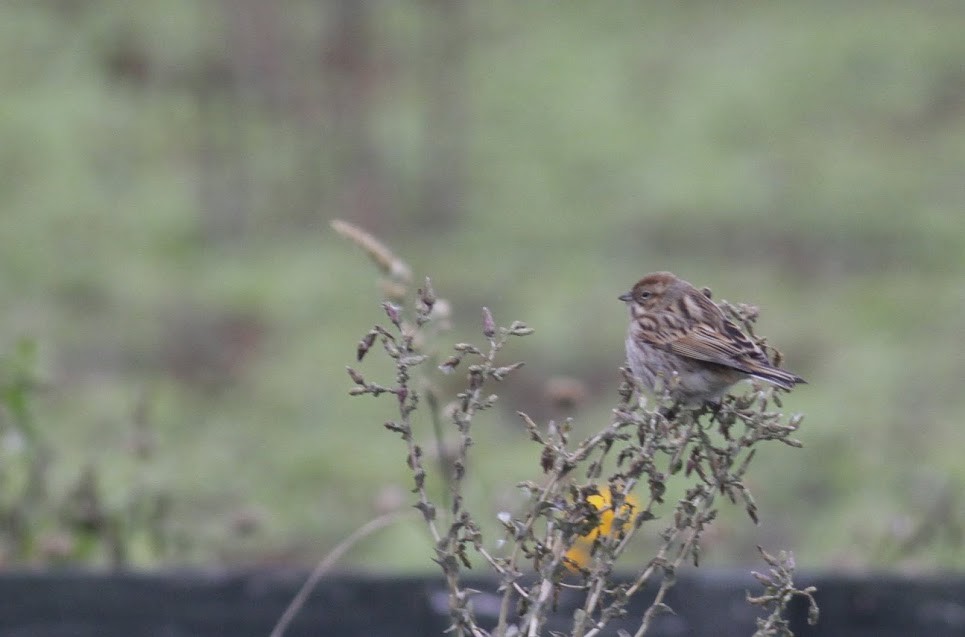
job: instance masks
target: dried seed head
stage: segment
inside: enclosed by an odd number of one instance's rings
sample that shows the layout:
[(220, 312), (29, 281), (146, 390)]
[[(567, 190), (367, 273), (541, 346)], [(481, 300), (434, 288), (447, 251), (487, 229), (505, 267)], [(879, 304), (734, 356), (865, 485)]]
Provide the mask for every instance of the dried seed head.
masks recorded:
[(439, 366), (440, 371), (446, 374), (451, 374), (461, 361), (460, 357), (455, 355), (450, 357)]
[(486, 307), (482, 307), (483, 317), (483, 334), (488, 338), (494, 337), (496, 332), (496, 326), (491, 311)]
[(418, 294), (420, 301), (425, 308), (427, 312), (431, 311), (437, 299), (433, 290), (430, 279), (426, 277), (424, 287), (419, 289)]
[(401, 326), (401, 315), (399, 306), (387, 301), (382, 303), (382, 305), (389, 319), (397, 328)]
[(452, 347), (457, 351), (463, 353), (470, 353), (480, 355), (483, 353), (479, 349), (472, 345), (468, 343), (461, 343), (457, 343)]
[(534, 330), (521, 321), (513, 321), (509, 328), (508, 333), (515, 336), (525, 336), (533, 333)]
[(377, 333), (374, 329), (365, 335), (359, 342), (357, 350), (357, 360), (362, 362), (362, 360), (374, 343)]
[(509, 374), (523, 366), (525, 362), (522, 361), (490, 370), (491, 377), (498, 381), (502, 380)]
[(352, 368), (350, 367), (346, 367), (347, 372), (352, 380), (358, 385), (365, 385), (365, 381), (361, 374)]

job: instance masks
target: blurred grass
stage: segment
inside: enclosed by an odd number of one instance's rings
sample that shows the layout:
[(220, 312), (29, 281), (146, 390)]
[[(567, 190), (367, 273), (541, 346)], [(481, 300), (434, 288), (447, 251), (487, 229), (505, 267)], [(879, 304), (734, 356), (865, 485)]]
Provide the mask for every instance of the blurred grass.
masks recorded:
[[(389, 64), (371, 122), (378, 155), (391, 176), (392, 215), (362, 218), (455, 305), (456, 341), (476, 338), (479, 305), (491, 306), (500, 322), (520, 318), (538, 330), (512, 352), (528, 362), (519, 387), (504, 387), (503, 408), (478, 423), (475, 474), (478, 506), (495, 513), (517, 501), (512, 480), (535, 477), (534, 456), (512, 414), (517, 408), (559, 418), (540, 393), (548, 377), (571, 376), (586, 382), (590, 400), (574, 415), (586, 430), (607, 419), (622, 360), (624, 310), (614, 298), (645, 272), (667, 268), (729, 300), (761, 304), (760, 330), (784, 351), (788, 366), (811, 381), (785, 401), (789, 410), (805, 412), (804, 451), (776, 448), (758, 459), (756, 492), (764, 524), (727, 516), (705, 552), (711, 563), (751, 560), (757, 543), (792, 548), (804, 566), (961, 567), (961, 510), (937, 526), (936, 539), (894, 558), (906, 528), (928, 523), (938, 493), (960, 493), (965, 482), (961, 461), (965, 326), (965, 48), (960, 5), (849, 2), (721, 9), (717, 4), (472, 7), (467, 62), (467, 179), (463, 213), (444, 228), (421, 224), (417, 180), (424, 170), (418, 3), (378, 6), (373, 31)], [(21, 335), (38, 339), (49, 384), (37, 408), (37, 423), (56, 448), (56, 484), (67, 485), (90, 462), (104, 469), (105, 489), (126, 494), (134, 468), (109, 469), (126, 450), (137, 403), (144, 398), (158, 447), (146, 479), (170, 492), (184, 547), (174, 561), (289, 562), (319, 555), (408, 487), (401, 449), (381, 427), (391, 405), (349, 399), (344, 371), (358, 339), (380, 315), (374, 273), (362, 256), (327, 230), (330, 218), (354, 215), (330, 195), (339, 158), (322, 149), (318, 175), (298, 175), (299, 131), (258, 104), (223, 122), (202, 112), (190, 86), (223, 51), (225, 25), (194, 3), (129, 3), (123, 11), (98, 1), (82, 4), (13, 2), (1, 7), (0, 189), (0, 344), (9, 350)], [(241, 231), (221, 237), (207, 232), (199, 199), (198, 152), (213, 142), (220, 171), (246, 170), (249, 206)], [(354, 565), (374, 569), (429, 568), (424, 540), (417, 523), (370, 540), (353, 558)], [(310, 57), (315, 14), (308, 3), (293, 3), (288, 55)], [(131, 46), (160, 80), (141, 85), (113, 77), (109, 62)], [(290, 190), (299, 180), (321, 184), (321, 209), (304, 210)], [(223, 360), (224, 331), (239, 323), (252, 344)], [(324, 121), (316, 132), (323, 142), (332, 131)], [(255, 518), (253, 533), (238, 518)], [(196, 376), (199, 363), (214, 379)]]

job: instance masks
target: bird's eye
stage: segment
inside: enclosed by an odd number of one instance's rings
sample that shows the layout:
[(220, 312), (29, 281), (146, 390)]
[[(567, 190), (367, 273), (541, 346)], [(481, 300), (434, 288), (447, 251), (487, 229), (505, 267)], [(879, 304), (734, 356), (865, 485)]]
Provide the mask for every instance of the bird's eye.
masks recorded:
[(642, 300), (649, 299), (652, 295), (652, 293), (648, 291), (642, 291), (638, 293), (638, 297)]

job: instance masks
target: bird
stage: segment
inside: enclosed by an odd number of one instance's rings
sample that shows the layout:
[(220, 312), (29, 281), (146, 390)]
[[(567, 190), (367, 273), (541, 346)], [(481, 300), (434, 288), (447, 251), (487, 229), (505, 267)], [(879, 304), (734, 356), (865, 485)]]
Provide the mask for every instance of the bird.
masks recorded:
[(628, 305), (630, 319), (626, 339), (626, 356), (631, 372), (643, 388), (655, 394), (667, 389), (674, 401), (689, 406), (716, 401), (732, 385), (749, 377), (788, 390), (806, 380), (773, 364), (761, 348), (727, 317), (721, 309), (705, 294), (686, 281), (669, 272), (654, 272), (643, 277), (627, 292), (617, 297)]

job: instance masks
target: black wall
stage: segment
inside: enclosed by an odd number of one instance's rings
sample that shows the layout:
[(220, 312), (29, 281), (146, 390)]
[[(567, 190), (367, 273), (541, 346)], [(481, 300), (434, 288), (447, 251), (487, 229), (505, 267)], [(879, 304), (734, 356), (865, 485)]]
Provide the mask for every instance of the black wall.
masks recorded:
[[(0, 574), (0, 637), (266, 637), (303, 581), (304, 574), (269, 572), (214, 574), (100, 574), (40, 573)], [(965, 575), (926, 579), (906, 579), (891, 575), (856, 578), (826, 575), (797, 576), (797, 585), (816, 584), (822, 619), (816, 628), (805, 624), (806, 605), (795, 603), (790, 612), (794, 633), (801, 636), (894, 637), (914, 635), (965, 637)], [(329, 636), (350, 637), (422, 637), (442, 634), (448, 624), (446, 591), (439, 578), (381, 578), (361, 576), (336, 576), (321, 582), (287, 632), (287, 637)], [(661, 616), (651, 635), (660, 637), (713, 636), (750, 636), (755, 628), (756, 609), (743, 602), (746, 591), (759, 591), (757, 584), (744, 573), (703, 572), (699, 577), (682, 575), (666, 601), (677, 614)], [(484, 624), (494, 620), (499, 605), (490, 580), (474, 580), (470, 585), (483, 591), (473, 600), (477, 615)], [(579, 596), (574, 594), (561, 597), (560, 608), (543, 631), (565, 631)], [(634, 633), (650, 595), (643, 594), (631, 608), (626, 621), (611, 624), (610, 636), (620, 627)]]

